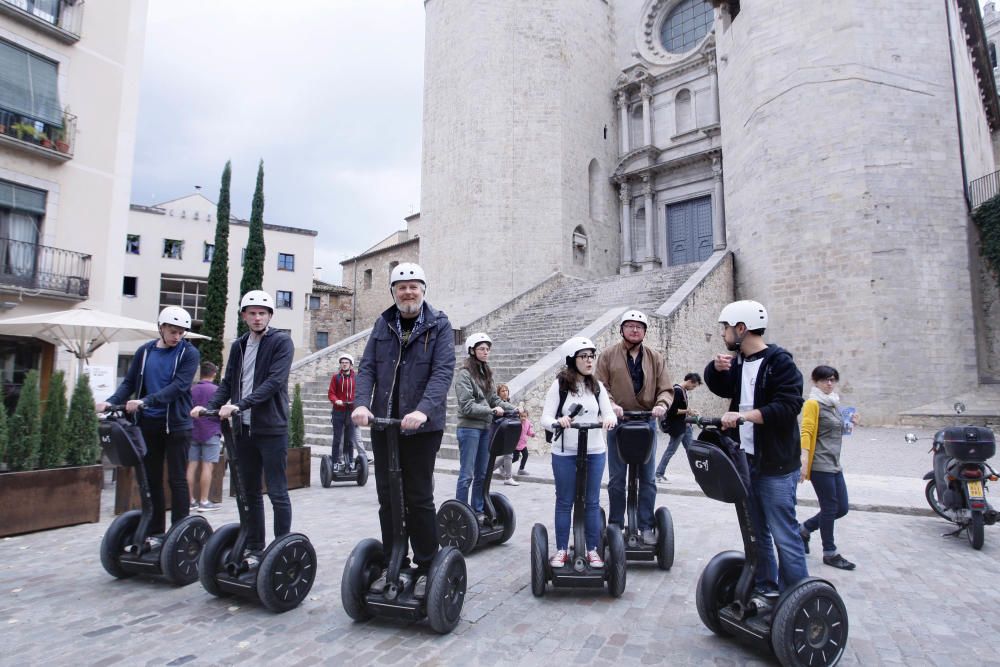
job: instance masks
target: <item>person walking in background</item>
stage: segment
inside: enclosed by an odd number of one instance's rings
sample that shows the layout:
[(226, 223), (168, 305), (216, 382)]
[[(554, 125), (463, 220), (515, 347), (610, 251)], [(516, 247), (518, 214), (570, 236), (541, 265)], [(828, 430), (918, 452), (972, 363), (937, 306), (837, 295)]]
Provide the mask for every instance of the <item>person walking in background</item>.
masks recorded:
[(757, 565), (755, 575), (755, 592), (770, 598), (808, 576), (803, 542), (799, 534), (795, 511), (797, 485), (800, 473), (800, 436), (797, 418), (802, 406), (803, 380), (791, 354), (780, 346), (764, 343), (763, 336), (768, 325), (768, 315), (763, 305), (755, 301), (744, 300), (727, 304), (720, 313), (719, 321), (722, 326), (722, 339), (728, 351), (736, 354), (719, 354), (705, 366), (704, 377), (707, 388), (718, 396), (730, 399), (729, 411), (723, 414), (721, 421), (727, 435), (740, 443), (750, 468), (749, 508), (757, 539)]
[[(221, 425), (217, 416), (193, 420), (190, 451), (188, 455), (187, 478), (191, 496), (190, 509), (202, 512), (218, 511), (219, 505), (210, 500), (209, 495), (214, 467), (219, 461), (221, 449)], [(218, 367), (210, 361), (203, 361), (200, 366), (200, 380), (191, 390), (193, 404), (199, 405), (206, 404), (214, 394), (218, 387), (215, 383)]]
[[(598, 358), (595, 375), (608, 389), (615, 414), (620, 419), (625, 411), (652, 411), (652, 418), (648, 421), (655, 441), (649, 459), (639, 467), (639, 480), (637, 522), (644, 544), (656, 545), (654, 526), (654, 508), (656, 497), (655, 467), (656, 421), (665, 415), (673, 399), (673, 386), (669, 379), (664, 358), (660, 353), (643, 343), (649, 320), (643, 312), (628, 309), (621, 317), (619, 330), (622, 340)], [(612, 431), (608, 433), (609, 501), (608, 522), (623, 528), (626, 505), (626, 465), (618, 453), (616, 433)]]
[[(456, 499), (471, 506), (478, 516), (483, 516), (483, 483), (488, 472), (489, 458), (489, 444), (493, 415), (500, 416), (507, 410), (514, 410), (515, 406), (501, 399), (496, 390), (488, 362), (492, 341), (487, 334), (481, 332), (471, 335), (466, 342), (467, 356), (455, 380), (454, 389), (458, 406), (458, 420), (456, 432), (460, 453), (460, 468), (456, 488)], [(469, 496), (471, 485), (471, 503)]]
[[(494, 473), (499, 467), (501, 470), (500, 478), (504, 481), (504, 485), (515, 486), (519, 486), (519, 483), (513, 479), (512, 468), (513, 454), (509, 454), (498, 458), (494, 466)], [(499, 384), (497, 387), (497, 394), (501, 400), (509, 403), (510, 399), (510, 392), (507, 384)]]
[(512, 456), (512, 463), (520, 460), (520, 464), (517, 473), (519, 475), (524, 475), (529, 474), (525, 468), (529, 456), (529, 452), (527, 448), (527, 438), (533, 438), (537, 435), (533, 429), (533, 425), (526, 411), (523, 406), (519, 408), (519, 414), (522, 424), (521, 435), (516, 449)]
[(354, 360), (351, 354), (343, 353), (338, 358), (339, 370), (331, 378), (328, 390), (328, 397), (332, 405), (331, 421), (333, 430), (332, 441), (332, 454), (335, 468), (353, 465), (354, 457), (353, 445), (356, 439), (355, 426), (350, 418), (354, 406), (356, 382), (356, 374), (353, 368)]
[(690, 425), (685, 422), (685, 417), (697, 415), (695, 411), (689, 408), (688, 394), (702, 384), (702, 380), (699, 374), (693, 372), (685, 375), (683, 383), (674, 385), (674, 399), (665, 416), (666, 432), (670, 437), (668, 446), (661, 458), (656, 470), (656, 482), (666, 482), (666, 468), (682, 441), (686, 450), (692, 439), (692, 430)]
[[(843, 439), (846, 423), (840, 411), (840, 398), (835, 390), (840, 378), (837, 370), (831, 366), (819, 365), (811, 372), (813, 386), (803, 408), (801, 430), (801, 468), (800, 483), (810, 479), (818, 499), (821, 510), (798, 527), (807, 554), (809, 550), (810, 534), (819, 528), (823, 544), (823, 563), (844, 570), (853, 570), (857, 566), (840, 555), (834, 540), (834, 522), (848, 513), (848, 494), (840, 460)], [(851, 422), (856, 424), (858, 416), (855, 412), (851, 417)]]
[[(553, 440), (552, 461), (556, 498), (554, 519), (557, 551), (550, 559), (551, 568), (563, 568), (568, 560), (568, 544), (572, 510), (576, 489), (578, 431), (570, 428), (572, 421), (565, 414), (574, 403), (582, 407), (574, 418), (581, 423), (603, 422), (604, 431), (616, 427), (617, 421), (608, 392), (594, 374), (596, 347), (588, 338), (572, 338), (566, 345), (566, 367), (561, 370), (547, 392), (542, 415), (542, 425), (553, 432), (557, 426), (564, 430)], [(597, 550), (601, 527), (600, 508), (600, 488), (607, 455), (603, 431), (590, 431), (587, 443), (587, 483), (585, 491), (584, 515), (586, 546), (586, 558), (590, 566), (599, 568), (604, 566), (603, 556)], [(578, 555), (583, 551), (580, 544), (574, 546)]]

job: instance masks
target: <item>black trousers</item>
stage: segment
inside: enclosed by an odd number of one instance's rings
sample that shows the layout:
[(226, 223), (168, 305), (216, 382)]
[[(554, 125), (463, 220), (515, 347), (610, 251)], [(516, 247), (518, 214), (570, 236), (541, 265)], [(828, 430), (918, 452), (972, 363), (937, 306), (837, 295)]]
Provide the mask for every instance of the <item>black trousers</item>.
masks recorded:
[(165, 498), (163, 488), (163, 469), (165, 460), (167, 466), (168, 482), (171, 492), (171, 525), (189, 515), (190, 496), (186, 476), (186, 467), (191, 434), (191, 430), (167, 433), (165, 419), (144, 419), (140, 423), (140, 428), (147, 447), (147, 453), (143, 461), (150, 488), (150, 495), (153, 507), (153, 514), (149, 529), (151, 535), (161, 534), (165, 532)]
[(249, 508), (247, 532), (247, 549), (262, 550), (266, 546), (265, 531), (265, 519), (262, 486), (262, 478), (266, 482), (273, 513), (273, 530), (275, 539), (291, 533), (292, 509), (287, 484), (287, 461), (288, 433), (273, 435), (254, 435), (251, 439), (241, 435), (236, 436), (239, 474), (245, 489)]
[[(435, 461), (443, 436), (443, 431), (413, 434), (399, 437), (399, 455), (403, 484), (405, 520), (414, 562), (421, 569), (428, 569), (438, 549), (436, 513), (433, 495)], [(384, 553), (387, 560), (394, 544), (386, 436), (384, 431), (371, 430), (371, 435), (375, 466), (376, 487), (379, 504), (379, 515)], [(407, 545), (403, 545), (404, 557), (407, 552)]]

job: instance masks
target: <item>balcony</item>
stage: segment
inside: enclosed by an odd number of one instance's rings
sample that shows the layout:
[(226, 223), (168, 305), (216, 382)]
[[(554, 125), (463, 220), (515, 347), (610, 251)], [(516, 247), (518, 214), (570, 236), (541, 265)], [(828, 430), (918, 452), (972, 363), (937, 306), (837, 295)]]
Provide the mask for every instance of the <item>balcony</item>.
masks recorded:
[(0, 0), (0, 13), (47, 34), (67, 44), (72, 44), (80, 40), (84, 0)]
[(91, 255), (7, 238), (0, 238), (0, 291), (9, 291), (13, 288), (39, 290), (50, 296), (81, 300), (89, 298), (89, 282)]
[[(47, 159), (64, 162), (72, 158), (73, 154), (77, 117), (64, 111), (61, 126), (0, 107), (0, 145), (31, 153)], [(0, 0), (1, 5), (8, 0)]]

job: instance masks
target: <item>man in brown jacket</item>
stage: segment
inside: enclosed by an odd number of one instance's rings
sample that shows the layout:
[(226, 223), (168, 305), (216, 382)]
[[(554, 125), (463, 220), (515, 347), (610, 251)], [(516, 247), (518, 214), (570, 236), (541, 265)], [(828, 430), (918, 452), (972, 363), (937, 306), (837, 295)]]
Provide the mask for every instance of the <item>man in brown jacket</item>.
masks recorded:
[[(653, 450), (639, 472), (637, 523), (644, 542), (650, 545), (657, 544), (654, 529), (654, 508), (656, 496), (655, 473), (655, 437), (657, 420), (665, 414), (673, 399), (673, 386), (669, 379), (663, 355), (643, 344), (648, 324), (647, 316), (638, 310), (628, 310), (622, 316), (620, 323), (621, 342), (601, 353), (594, 373), (607, 389), (616, 415), (621, 418), (624, 411), (652, 411), (650, 426), (654, 435)], [(611, 430), (607, 437), (609, 478), (608, 489), (610, 507), (608, 522), (623, 526), (626, 506), (626, 466), (618, 454), (616, 432)]]

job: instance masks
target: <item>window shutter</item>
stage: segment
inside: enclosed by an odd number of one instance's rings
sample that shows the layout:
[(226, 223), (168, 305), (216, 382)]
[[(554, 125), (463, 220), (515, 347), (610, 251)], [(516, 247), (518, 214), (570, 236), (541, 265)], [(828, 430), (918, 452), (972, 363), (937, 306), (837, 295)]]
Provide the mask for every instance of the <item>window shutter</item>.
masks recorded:
[(63, 125), (61, 107), (59, 103), (57, 81), (57, 64), (0, 40), (0, 106), (12, 112), (19, 113), (58, 127)]

